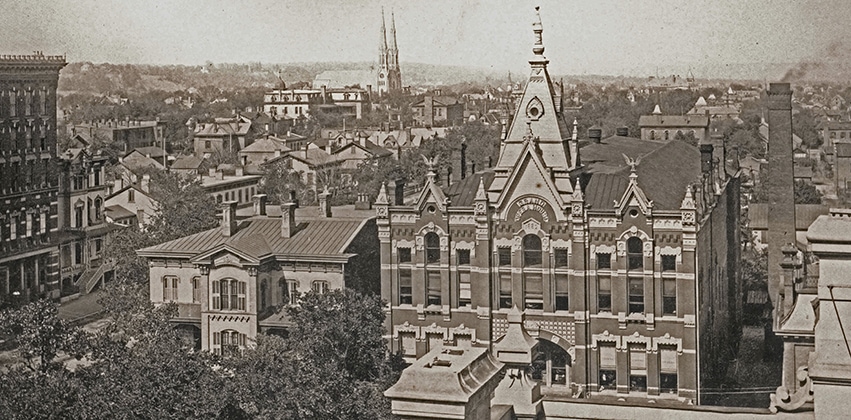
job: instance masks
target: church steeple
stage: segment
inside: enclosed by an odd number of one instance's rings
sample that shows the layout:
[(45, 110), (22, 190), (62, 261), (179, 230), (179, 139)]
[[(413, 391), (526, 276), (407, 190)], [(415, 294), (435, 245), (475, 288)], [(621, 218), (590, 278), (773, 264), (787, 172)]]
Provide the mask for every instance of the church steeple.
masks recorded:
[(381, 13), (381, 25), (379, 45), (379, 66), (383, 68), (388, 65), (388, 49), (386, 31), (384, 11), (382, 6)]
[(398, 51), (396, 39), (395, 13), (391, 11), (391, 23), (389, 47), (387, 54), (388, 56), (388, 67), (391, 69), (398, 69)]

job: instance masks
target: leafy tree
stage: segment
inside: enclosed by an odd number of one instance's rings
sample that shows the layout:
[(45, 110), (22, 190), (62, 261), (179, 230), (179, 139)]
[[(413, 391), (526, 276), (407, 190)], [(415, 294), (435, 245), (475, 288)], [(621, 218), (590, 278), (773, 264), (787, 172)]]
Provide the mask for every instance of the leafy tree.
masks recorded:
[(810, 109), (801, 108), (793, 116), (792, 126), (794, 134), (798, 135), (802, 140), (804, 147), (811, 148), (818, 148), (823, 142), (818, 133), (816, 120), (813, 111)]
[(305, 201), (312, 193), (308, 188), (304, 180), (304, 175), (302, 171), (296, 171), (291, 168), (287, 159), (282, 159), (264, 166), (264, 172), (259, 184), (259, 190), (263, 193), (267, 195), (271, 203), (276, 203), (280, 204), (288, 202), (290, 191), (295, 191), (300, 201)]
[[(794, 186), (795, 204), (822, 204), (823, 196), (814, 185), (802, 180), (796, 180)], [(765, 181), (764, 181), (754, 187), (754, 191), (752, 202), (759, 203), (764, 203), (768, 202), (768, 189)], [(767, 178), (763, 172), (759, 178), (765, 180)]]
[(381, 393), (397, 380), (401, 365), (399, 356), (387, 357), (386, 344), (382, 338), (384, 315), (380, 299), (375, 295), (365, 296), (350, 290), (337, 290), (323, 294), (309, 292), (301, 297), (300, 305), (286, 308), (294, 325), (287, 339), (267, 336), (259, 336), (256, 348), (245, 352), (244, 357), (227, 360), (235, 375), (231, 383), (232, 393), (240, 397), (240, 405), (256, 418), (325, 419), (390, 419), (389, 402)]
[(146, 232), (156, 244), (196, 233), (215, 227), (218, 222), (216, 205), (215, 201), (203, 188), (200, 181), (192, 177), (171, 172), (159, 171), (152, 176), (150, 183), (152, 197), (158, 202), (157, 213), (152, 217), (150, 226), (146, 228)]
[(25, 367), (33, 371), (47, 372), (61, 367), (61, 363), (55, 360), (60, 353), (65, 353), (78, 358), (82, 357), (87, 350), (85, 335), (79, 328), (72, 327), (58, 318), (58, 305), (48, 300), (41, 299), (16, 309), (7, 309), (0, 313), (0, 335), (11, 336), (16, 342)]
[(468, 122), (458, 127), (451, 128), (446, 135), (446, 143), (453, 145), (466, 144), (466, 161), (467, 166), (466, 170), (472, 173), (474, 168), (477, 171), (482, 170), (487, 168), (489, 163), (494, 165), (499, 155), (500, 137), (500, 128), (496, 126), (486, 125), (479, 121)]
[(683, 141), (695, 147), (698, 147), (698, 142), (693, 133), (691, 132), (684, 133), (679, 130), (674, 137), (674, 139), (679, 141)]

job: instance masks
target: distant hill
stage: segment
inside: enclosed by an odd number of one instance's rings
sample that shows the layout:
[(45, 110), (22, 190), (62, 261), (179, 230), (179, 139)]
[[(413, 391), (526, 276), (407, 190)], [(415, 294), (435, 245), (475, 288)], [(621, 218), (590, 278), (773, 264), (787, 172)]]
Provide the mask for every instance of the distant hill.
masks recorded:
[[(375, 63), (362, 62), (348, 63), (339, 62), (275, 64), (257, 63), (233, 64), (208, 64), (200, 66), (168, 65), (143, 65), (76, 62), (68, 65), (60, 72), (59, 89), (61, 93), (82, 93), (103, 94), (110, 93), (137, 94), (151, 91), (182, 92), (191, 88), (212, 87), (225, 90), (241, 87), (263, 87), (272, 88), (280, 85), (280, 78), (289, 85), (301, 82), (310, 83), (318, 73), (328, 70), (375, 70)], [(491, 70), (465, 67), (416, 63), (402, 63), (403, 84), (414, 86), (429, 86), (450, 85), (471, 82), (500, 84), (507, 80), (507, 74)]]

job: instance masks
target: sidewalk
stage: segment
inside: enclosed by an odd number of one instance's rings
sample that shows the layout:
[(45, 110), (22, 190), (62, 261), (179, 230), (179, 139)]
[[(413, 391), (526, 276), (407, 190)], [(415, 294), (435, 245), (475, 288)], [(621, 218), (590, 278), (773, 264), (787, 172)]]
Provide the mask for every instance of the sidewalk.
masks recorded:
[(102, 307), (97, 301), (101, 295), (101, 291), (99, 290), (94, 292), (80, 297), (74, 300), (63, 303), (58, 308), (59, 318), (74, 325), (82, 325), (98, 319), (102, 316)]

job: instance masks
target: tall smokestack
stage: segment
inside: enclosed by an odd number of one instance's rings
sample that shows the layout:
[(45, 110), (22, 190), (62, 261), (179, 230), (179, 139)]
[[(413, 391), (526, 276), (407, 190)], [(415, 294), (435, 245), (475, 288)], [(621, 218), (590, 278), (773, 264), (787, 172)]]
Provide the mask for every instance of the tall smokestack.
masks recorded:
[[(789, 83), (771, 83), (768, 92), (768, 122), (769, 126), (768, 145), (768, 176), (766, 180), (768, 191), (768, 288), (771, 300), (775, 310), (784, 302), (779, 296), (783, 292), (783, 271), (781, 264), (783, 257), (782, 248), (788, 244), (794, 244), (796, 240), (792, 140), (792, 111), (791, 103), (792, 91)], [(780, 307), (782, 314), (786, 314), (790, 308)]]

